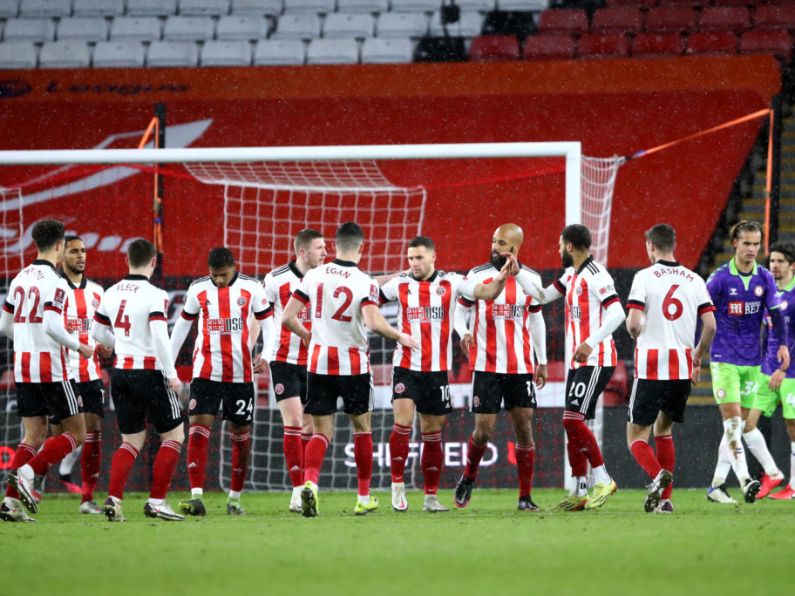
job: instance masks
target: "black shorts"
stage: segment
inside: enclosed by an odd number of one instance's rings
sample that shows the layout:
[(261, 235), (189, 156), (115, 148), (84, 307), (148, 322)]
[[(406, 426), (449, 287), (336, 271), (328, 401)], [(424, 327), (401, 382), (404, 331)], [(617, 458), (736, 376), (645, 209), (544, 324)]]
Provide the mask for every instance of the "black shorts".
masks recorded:
[(129, 370), (113, 369), (111, 376), (111, 395), (116, 411), (119, 428), (122, 434), (134, 434), (145, 430), (147, 421), (155, 427), (158, 433), (168, 432), (183, 423), (181, 408), (177, 396), (168, 386), (165, 378), (161, 371), (153, 370)]
[(274, 390), (275, 398), (277, 402), (281, 401), (288, 398), (299, 397), (302, 404), (306, 404), (307, 386), (307, 367), (283, 362), (272, 361), (269, 366), (270, 372), (271, 384)]
[(567, 376), (566, 385), (565, 410), (582, 413), (586, 420), (593, 420), (599, 396), (603, 393), (613, 374), (615, 367), (584, 366), (576, 369), (570, 369)]
[(419, 372), (400, 367), (394, 367), (392, 375), (393, 401), (399, 399), (410, 399), (414, 401), (417, 411), (423, 414), (436, 415), (446, 415), (452, 411), (450, 397), (449, 381), (447, 371), (431, 372)]
[[(102, 381), (98, 379), (97, 380), (86, 382), (77, 382), (73, 381), (73, 385), (76, 389), (80, 397), (82, 404), (82, 412), (94, 414), (100, 417), (104, 417), (104, 385)], [(61, 418), (52, 414), (49, 420), (49, 424), (56, 425), (60, 424)]]
[(476, 413), (493, 414), (499, 413), (501, 406), (506, 410), (510, 410), (514, 408), (536, 408), (536, 392), (533, 374), (510, 374), (475, 371), (473, 381), (472, 411)]
[(633, 384), (630, 399), (628, 414), (628, 422), (642, 426), (651, 426), (655, 421), (659, 412), (663, 412), (676, 423), (683, 423), (686, 404), (690, 394), (692, 384), (690, 380), (649, 380), (635, 378)]
[(189, 416), (207, 414), (216, 416), (222, 404), (222, 418), (238, 425), (250, 425), (253, 419), (255, 391), (253, 383), (241, 383), (221, 382), (198, 378), (194, 378), (190, 386)]
[(20, 417), (30, 417), (47, 416), (60, 421), (83, 412), (83, 404), (79, 393), (73, 381), (62, 381), (60, 382), (36, 383), (16, 383), (16, 387), (18, 411)]
[(337, 410), (338, 397), (343, 399), (343, 410), (346, 414), (354, 416), (364, 414), (372, 409), (372, 397), (371, 374), (337, 376), (308, 373), (307, 378), (307, 401), (305, 407), (305, 412), (312, 415), (320, 416), (334, 414)]

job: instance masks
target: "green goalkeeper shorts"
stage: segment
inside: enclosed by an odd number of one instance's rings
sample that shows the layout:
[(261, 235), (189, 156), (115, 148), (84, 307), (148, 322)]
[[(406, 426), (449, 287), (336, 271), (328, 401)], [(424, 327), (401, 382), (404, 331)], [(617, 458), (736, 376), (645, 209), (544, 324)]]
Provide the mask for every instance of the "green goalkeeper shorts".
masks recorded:
[(771, 377), (760, 372), (757, 381), (758, 388), (753, 403), (753, 408), (762, 411), (763, 415), (769, 417), (773, 415), (779, 403), (782, 403), (783, 419), (795, 419), (795, 379), (789, 378), (785, 378), (777, 391), (771, 390), (768, 385)]
[(711, 362), (710, 368), (714, 398), (718, 404), (740, 403), (742, 408), (751, 409), (756, 394), (759, 380), (759, 366), (745, 366)]

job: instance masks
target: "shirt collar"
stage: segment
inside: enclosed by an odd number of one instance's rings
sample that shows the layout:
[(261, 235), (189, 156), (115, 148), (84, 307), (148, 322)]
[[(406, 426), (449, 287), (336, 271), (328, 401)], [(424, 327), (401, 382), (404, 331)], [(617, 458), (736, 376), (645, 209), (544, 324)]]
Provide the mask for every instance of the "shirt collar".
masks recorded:
[(433, 282), (438, 276), (438, 271), (434, 269), (434, 272), (428, 279), (420, 280), (416, 278), (413, 274), (409, 274), (412, 279), (419, 282)]
[(677, 267), (681, 264), (676, 261), (670, 261), (659, 259), (661, 260), (656, 261), (656, 264), (659, 264), (664, 266), (673, 267)]
[(304, 275), (297, 266), (295, 261), (289, 261), (288, 265), (291, 271), (300, 279), (302, 279)]
[(87, 276), (83, 275), (79, 286), (74, 285), (70, 278), (63, 271), (62, 276), (66, 281), (68, 285), (71, 289), (85, 289), (87, 286)]
[(44, 259), (35, 259), (32, 264), (34, 265), (47, 266), (51, 268), (55, 271), (56, 269), (54, 265), (49, 261)]
[(752, 272), (749, 274), (745, 274), (740, 272), (736, 265), (735, 259), (732, 258), (729, 263), (729, 269), (731, 275), (740, 276), (755, 275), (757, 274), (758, 264), (754, 261)]
[(342, 266), (349, 267), (358, 267), (358, 266), (355, 262), (338, 259), (335, 258), (332, 262), (335, 264)]
[(149, 280), (145, 275), (139, 274), (129, 274), (123, 279), (133, 281), (149, 281)]
[[(233, 277), (229, 283), (226, 287), (231, 287), (235, 282), (238, 278), (239, 272), (235, 270)], [(217, 287), (217, 285), (212, 278), (213, 277), (210, 277), (210, 281), (214, 284), (213, 285)]]
[(587, 265), (593, 261), (593, 258), (590, 254), (577, 270), (576, 272), (578, 275), (584, 270)]

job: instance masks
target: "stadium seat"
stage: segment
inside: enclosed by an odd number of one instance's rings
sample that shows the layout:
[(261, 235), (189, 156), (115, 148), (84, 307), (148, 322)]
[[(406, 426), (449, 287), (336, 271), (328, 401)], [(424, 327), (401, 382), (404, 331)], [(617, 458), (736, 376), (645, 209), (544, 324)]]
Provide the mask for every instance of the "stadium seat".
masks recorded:
[(27, 41), (13, 41), (9, 42), (0, 43), (0, 70), (7, 69), (31, 69), (36, 68), (37, 62), (37, 52), (36, 47), (33, 42)]
[(126, 14), (129, 16), (170, 16), (176, 13), (177, 7), (177, 0), (127, 0), (127, 10)]
[(364, 38), (373, 36), (375, 20), (371, 14), (359, 13), (331, 13), (326, 16), (323, 26), (323, 37), (328, 38)]
[(687, 45), (686, 54), (691, 55), (716, 54), (736, 54), (738, 46), (738, 40), (736, 34), (726, 31), (720, 31), (718, 32), (702, 32), (694, 33), (689, 36)]
[(106, 19), (98, 17), (68, 17), (60, 20), (57, 29), (57, 40), (63, 40), (78, 39), (93, 42), (108, 40), (108, 23)]
[(299, 40), (261, 40), (256, 44), (254, 55), (254, 64), (263, 66), (276, 65), (304, 65), (306, 57), (306, 51), (304, 42)]
[(214, 35), (215, 21), (210, 17), (188, 16), (171, 16), (166, 20), (163, 32), (163, 39), (177, 41), (201, 41), (213, 39)]
[(542, 35), (529, 36), (525, 41), (523, 55), (525, 60), (544, 59), (568, 59), (574, 57), (576, 52), (576, 42), (570, 35), (564, 34), (546, 34)]
[(48, 18), (37, 19), (17, 18), (13, 18), (6, 22), (4, 33), (4, 41), (28, 41), (36, 43), (41, 43), (54, 40), (55, 25), (53, 20)]
[(229, 13), (230, 5), (230, 0), (180, 0), (179, 5), (179, 14), (187, 16), (219, 16)]
[(779, 4), (766, 4), (758, 6), (754, 13), (754, 29), (780, 29), (795, 30), (795, 3), (790, 2)]
[(355, 64), (359, 62), (359, 43), (354, 39), (315, 39), (310, 42), (307, 53), (307, 64)]
[(750, 28), (751, 24), (750, 14), (748, 8), (740, 6), (706, 6), (701, 13), (699, 22), (701, 31), (730, 31), (739, 32)]
[(124, 14), (124, 0), (74, 0), (74, 16), (93, 16), (110, 17)]
[(478, 36), (473, 39), (469, 51), (469, 57), (471, 61), (482, 62), (517, 60), (520, 58), (520, 50), (518, 39), (514, 36)]
[(607, 7), (634, 6), (643, 10), (647, 10), (657, 5), (657, 0), (606, 0), (605, 5)]
[(42, 46), (39, 56), (39, 68), (86, 68), (91, 66), (91, 53), (87, 41), (73, 39), (72, 40), (48, 42)]
[(414, 42), (408, 38), (370, 38), (364, 40), (361, 50), (361, 63), (408, 63), (412, 62), (414, 53)]
[(630, 42), (628, 38), (621, 34), (607, 34), (591, 33), (582, 35), (579, 41), (579, 53), (581, 57), (597, 58), (608, 57), (624, 57), (629, 55)]
[(544, 33), (566, 33), (570, 35), (578, 35), (589, 31), (588, 17), (586, 13), (583, 9), (558, 9), (556, 10), (547, 10), (542, 13), (539, 22), (539, 32)]
[(497, 3), (499, 10), (506, 11), (530, 11), (539, 12), (544, 11), (548, 8), (549, 2), (545, 0), (497, 0)]
[(150, 44), (147, 54), (146, 63), (148, 67), (194, 67), (198, 65), (198, 58), (199, 54), (197, 44), (193, 42), (165, 41), (155, 41)]
[(415, 62), (462, 62), (467, 60), (466, 45), (464, 38), (456, 37), (427, 37), (420, 40), (415, 51)]
[(632, 34), (643, 30), (643, 14), (640, 9), (636, 7), (625, 6), (621, 7), (607, 8), (596, 10), (593, 16), (591, 27), (591, 32), (596, 33), (615, 33)]
[(496, 0), (456, 0), (456, 4), (465, 12), (477, 11), (482, 12), (489, 12), (495, 10), (496, 4)]
[(689, 33), (697, 30), (698, 14), (695, 10), (689, 7), (677, 6), (661, 6), (650, 9), (646, 17), (646, 31), (652, 33), (681, 32), (685, 32)]
[(283, 10), (283, 0), (233, 0), (231, 8), (232, 14), (241, 15), (251, 14), (254, 15), (279, 15)]
[(5, 19), (12, 18), (17, 16), (19, 11), (19, 5), (17, 0), (0, 0), (0, 19)]
[(438, 11), (432, 15), (430, 22), (430, 35), (439, 37), (448, 35), (454, 37), (473, 37), (481, 34), (485, 16), (477, 12), (462, 12), (457, 22), (448, 24), (446, 33), (441, 21), (441, 13)]
[(709, 0), (659, 0), (659, 6), (683, 6), (696, 9), (699, 9), (708, 4), (709, 4)]
[(285, 13), (324, 13), (322, 14), (333, 12), (335, 9), (335, 0), (285, 0)]
[(264, 16), (246, 15), (224, 15), (219, 19), (216, 29), (216, 38), (219, 40), (256, 40), (266, 38), (269, 30), (269, 22)]
[(421, 37), (427, 35), (429, 19), (428, 15), (420, 12), (416, 13), (400, 13), (388, 12), (379, 15), (376, 25), (376, 29), (378, 37), (398, 38), (413, 37)]
[(98, 42), (94, 50), (94, 54), (93, 63), (95, 68), (124, 68), (143, 67), (145, 54), (143, 44), (135, 41), (110, 41), (108, 42)]
[(71, 4), (70, 0), (22, 0), (19, 4), (19, 16), (27, 18), (57, 18), (69, 16), (71, 12)]
[(337, 8), (338, 12), (357, 13), (361, 12), (368, 13), (380, 13), (387, 12), (389, 8), (388, 0), (337, 0)]
[(782, 30), (778, 31), (750, 31), (746, 32), (741, 36), (739, 44), (739, 54), (772, 54), (786, 65), (790, 63), (792, 59), (793, 49), (793, 40), (791, 34), (787, 31)]
[(678, 33), (640, 33), (634, 37), (632, 44), (632, 57), (641, 57), (678, 56), (684, 54), (685, 42), (685, 38)]
[(391, 12), (425, 12), (430, 13), (439, 9), (442, 4), (442, 0), (391, 0)]
[(251, 65), (252, 59), (252, 52), (251, 45), (248, 41), (240, 40), (219, 41), (215, 40), (204, 42), (200, 56), (200, 62), (202, 66), (247, 66)]
[(514, 35), (521, 40), (537, 31), (533, 12), (513, 11), (490, 11), (486, 16), (483, 26), (482, 33), (485, 35)]
[(321, 27), (320, 17), (314, 13), (306, 13), (304, 14), (285, 14), (280, 17), (278, 21), (276, 30), (271, 37), (278, 39), (310, 39), (320, 37)]
[(161, 39), (161, 21), (156, 17), (132, 17), (116, 17), (111, 26), (111, 40), (118, 40), (152, 41)]

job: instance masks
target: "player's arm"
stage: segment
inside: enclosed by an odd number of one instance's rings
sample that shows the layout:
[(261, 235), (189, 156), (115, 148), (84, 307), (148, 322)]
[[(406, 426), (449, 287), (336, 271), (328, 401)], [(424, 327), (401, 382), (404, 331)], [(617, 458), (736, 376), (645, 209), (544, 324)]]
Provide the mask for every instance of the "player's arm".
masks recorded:
[(386, 338), (395, 340), (403, 346), (413, 349), (418, 348), (418, 343), (408, 334), (402, 333), (391, 326), (381, 314), (375, 303), (370, 302), (362, 304), (362, 314), (365, 325), (370, 330)]
[(299, 336), (305, 345), (309, 345), (311, 338), (311, 334), (297, 318), (301, 310), (310, 302), (308, 297), (300, 290), (295, 290), (283, 311), (282, 318), (282, 324), (295, 334)]
[(60, 287), (56, 287), (55, 291), (51, 298), (44, 303), (43, 312), (43, 327), (46, 334), (56, 342), (72, 350), (78, 351), (83, 358), (92, 358), (94, 350), (90, 346), (83, 344), (66, 330), (64, 323), (63, 311), (66, 299), (66, 293), (64, 289)]
[(783, 312), (783, 304), (780, 300), (775, 282), (771, 274), (767, 273), (765, 277), (767, 281), (766, 304), (773, 326), (773, 332), (779, 343), (779, 347), (777, 355), (781, 370), (788, 370), (790, 363), (790, 356), (788, 348), (788, 327), (786, 319)]
[(699, 315), (702, 325), (702, 330), (700, 339), (693, 352), (693, 374), (692, 379), (693, 383), (698, 383), (700, 379), (700, 370), (703, 355), (709, 351), (712, 342), (716, 333), (717, 326), (714, 314), (715, 308), (710, 302), (699, 307)]
[[(13, 323), (14, 305), (5, 300), (3, 305), (2, 312), (0, 315), (0, 331), (9, 339), (13, 341)], [(9, 290), (9, 297), (13, 295)]]
[(566, 290), (561, 280), (557, 280), (547, 287), (543, 288), (540, 283), (540, 278), (526, 269), (522, 269), (516, 276), (517, 281), (527, 295), (532, 296), (538, 304), (542, 305), (547, 304), (564, 296)]
[(625, 321), (626, 316), (617, 295), (614, 295), (605, 299), (601, 304), (605, 310), (601, 326), (597, 329), (576, 348), (574, 355), (575, 362), (585, 362), (593, 351), (594, 347), (605, 339)]
[(628, 312), (626, 320), (626, 327), (629, 334), (633, 339), (637, 339), (641, 332), (643, 323), (643, 311), (632, 306), (628, 302), (627, 309), (628, 307)]
[(459, 337), (461, 350), (468, 359), (472, 345), (473, 338), (469, 330), (469, 321), (472, 308), (475, 304), (473, 281), (466, 280), (458, 289), (459, 296), (454, 313), (454, 329)]
[[(254, 316), (259, 324), (259, 330), (250, 337), (252, 347), (255, 345), (261, 333), (263, 337), (263, 351), (267, 350), (274, 334), (273, 327), (273, 309), (266, 296), (263, 288), (260, 285), (260, 289), (254, 297)], [(253, 373), (258, 374), (265, 372), (266, 366), (266, 360), (262, 358), (262, 352), (254, 358), (253, 365)]]
[(182, 347), (189, 334), (193, 324), (198, 314), (190, 314), (183, 308), (172, 329), (170, 340), (170, 350), (172, 355), (172, 359), (176, 362), (177, 358)]
[(399, 271), (397, 272), (391, 273), (377, 276), (373, 276), (379, 287), (385, 285), (392, 280), (396, 278), (406, 271)]
[(547, 380), (547, 362), (546, 339), (546, 328), (540, 305), (532, 304), (527, 306), (529, 313), (527, 322), (530, 332), (537, 363), (535, 374), (535, 380), (538, 387), (543, 389)]
[(150, 306), (150, 310), (148, 318), (150, 331), (153, 341), (155, 354), (160, 361), (163, 373), (168, 382), (169, 387), (173, 390), (178, 390), (180, 385), (175, 366), (175, 360), (172, 355), (171, 346), (168, 333), (168, 326), (166, 314), (168, 309), (168, 300), (167, 295), (163, 291), (162, 302), (160, 297), (154, 299), (155, 303)]

